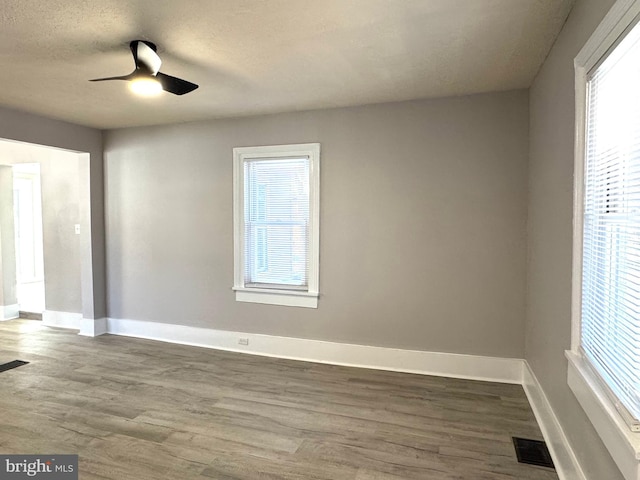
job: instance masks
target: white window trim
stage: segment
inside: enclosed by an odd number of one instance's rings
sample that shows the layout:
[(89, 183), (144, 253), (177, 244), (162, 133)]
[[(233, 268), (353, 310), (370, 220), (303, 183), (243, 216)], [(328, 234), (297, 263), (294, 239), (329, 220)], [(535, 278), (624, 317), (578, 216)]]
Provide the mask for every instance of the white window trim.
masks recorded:
[(632, 432), (591, 367), (589, 361), (582, 355), (580, 347), (581, 322), (583, 228), (584, 169), (587, 87), (587, 75), (640, 14), (640, 0), (618, 0), (613, 6), (575, 59), (575, 143), (573, 249), (572, 276), (572, 311), (571, 350), (566, 352), (568, 363), (567, 382), (626, 480), (640, 480), (640, 433)]
[[(311, 308), (317, 308), (319, 293), (319, 204), (320, 156), (320, 143), (314, 143), (303, 144), (243, 147), (233, 148), (234, 236), (234, 284), (233, 289), (236, 293), (236, 301)], [(270, 289), (245, 286), (244, 281), (244, 170), (243, 165), (246, 160), (253, 159), (292, 157), (297, 156), (310, 158), (310, 208), (309, 217), (310, 225), (308, 270), (308, 290), (303, 291)]]

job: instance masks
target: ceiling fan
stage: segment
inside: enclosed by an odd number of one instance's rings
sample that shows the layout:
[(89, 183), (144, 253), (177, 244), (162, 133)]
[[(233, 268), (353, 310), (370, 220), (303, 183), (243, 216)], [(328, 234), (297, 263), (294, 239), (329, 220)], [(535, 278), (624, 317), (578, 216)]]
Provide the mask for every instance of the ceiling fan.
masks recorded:
[(143, 40), (135, 40), (130, 43), (130, 47), (135, 63), (135, 69), (130, 75), (93, 79), (89, 81), (127, 80), (131, 82), (131, 87), (134, 92), (144, 95), (151, 95), (156, 94), (163, 90), (176, 95), (183, 95), (197, 89), (198, 85), (176, 77), (159, 72), (162, 62), (157, 53), (157, 46), (151, 42)]

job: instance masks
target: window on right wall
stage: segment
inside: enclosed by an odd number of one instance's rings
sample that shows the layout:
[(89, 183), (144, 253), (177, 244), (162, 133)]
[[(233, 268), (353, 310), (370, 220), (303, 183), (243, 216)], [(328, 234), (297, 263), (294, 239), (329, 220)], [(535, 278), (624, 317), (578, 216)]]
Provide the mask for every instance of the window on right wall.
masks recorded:
[(585, 355), (619, 402), (619, 408), (633, 430), (639, 430), (640, 408), (640, 28), (635, 28), (587, 77), (587, 109), (584, 163), (582, 278), (581, 347)]
[(574, 227), (572, 351), (567, 352), (569, 385), (626, 479), (640, 480), (640, 345), (640, 24), (640, 0), (618, 0), (575, 60), (576, 74), (576, 141)]

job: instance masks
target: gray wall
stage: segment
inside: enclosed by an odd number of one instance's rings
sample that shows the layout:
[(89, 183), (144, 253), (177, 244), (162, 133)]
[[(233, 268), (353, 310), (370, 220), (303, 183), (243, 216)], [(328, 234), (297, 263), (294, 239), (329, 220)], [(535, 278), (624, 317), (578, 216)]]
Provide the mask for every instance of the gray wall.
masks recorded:
[(529, 245), (526, 357), (543, 387), (569, 438), (587, 475), (594, 480), (618, 480), (622, 477), (567, 385), (566, 379), (567, 365), (563, 351), (570, 349), (571, 313), (572, 208), (574, 145), (574, 117), (575, 113), (573, 60), (615, 0), (578, 0), (559, 38), (538, 75), (530, 92), (531, 125), (530, 130), (529, 205), (528, 241)]
[(81, 260), (81, 237), (75, 234), (74, 225), (80, 223), (79, 173), (79, 160), (77, 154), (59, 151), (52, 153), (49, 158), (41, 163), (42, 200), (45, 283), (46, 310), (82, 313)]
[(82, 285), (83, 297), (82, 313), (85, 318), (100, 318), (106, 316), (105, 247), (104, 210), (104, 177), (102, 135), (101, 131), (35, 115), (0, 107), (0, 138), (56, 147), (81, 152), (87, 152), (91, 157), (80, 164), (80, 197), (85, 196), (87, 201), (81, 203), (80, 214), (81, 224), (90, 229), (91, 235), (82, 236), (81, 249), (83, 261), (81, 266), (83, 280)]
[[(526, 186), (528, 146), (528, 96), (525, 90), (494, 94), (132, 129), (105, 131), (109, 317), (363, 344), (507, 357), (523, 357), (526, 247)], [(295, 143), (321, 142), (321, 221), (320, 300), (318, 310), (234, 302), (233, 291), (232, 184), (232, 147)]]
[(80, 223), (80, 208), (79, 185), (80, 179), (79, 154), (63, 150), (13, 142), (0, 141), (0, 164), (39, 163), (41, 170), (43, 238), (46, 310), (82, 313), (81, 262), (81, 248), (80, 237), (74, 233), (74, 225)]
[[(17, 304), (15, 234), (13, 204), (13, 173), (11, 168), (0, 165), (0, 307), (5, 306), (12, 306)], [(4, 319), (0, 308), (0, 320)]]

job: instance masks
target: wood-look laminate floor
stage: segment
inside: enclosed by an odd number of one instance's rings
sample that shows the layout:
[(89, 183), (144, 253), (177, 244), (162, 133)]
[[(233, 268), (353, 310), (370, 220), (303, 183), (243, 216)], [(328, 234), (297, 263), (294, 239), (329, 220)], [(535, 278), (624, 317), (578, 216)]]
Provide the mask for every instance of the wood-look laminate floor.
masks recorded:
[(558, 479), (554, 470), (518, 464), (510, 437), (542, 438), (521, 386), (341, 367), (276, 359), (107, 335), (95, 338), (80, 337), (73, 331), (48, 328), (33, 320), (0, 321), (0, 364), (18, 358), (32, 363), (0, 374), (0, 454), (79, 454), (81, 480), (298, 479), (364, 480), (435, 479), (501, 480), (516, 479)]

